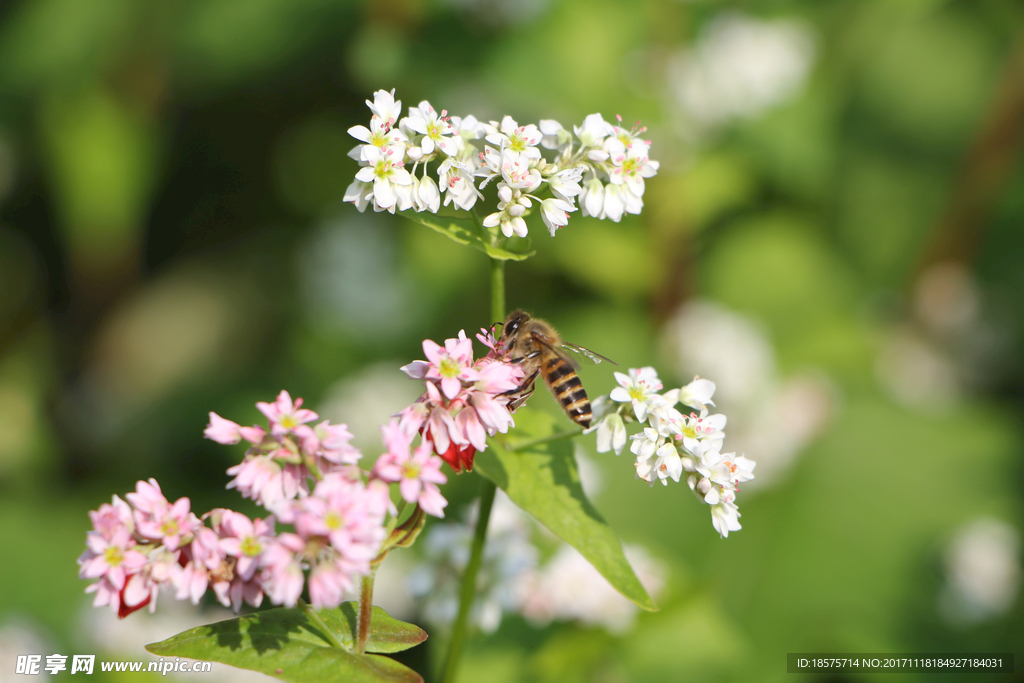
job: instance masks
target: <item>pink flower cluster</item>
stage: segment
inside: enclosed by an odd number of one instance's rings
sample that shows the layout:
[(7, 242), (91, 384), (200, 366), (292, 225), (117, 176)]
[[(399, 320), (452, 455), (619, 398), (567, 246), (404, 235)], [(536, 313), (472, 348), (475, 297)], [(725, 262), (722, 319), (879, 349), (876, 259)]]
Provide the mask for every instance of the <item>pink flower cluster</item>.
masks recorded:
[(274, 403), (258, 402), (257, 407), (270, 421), (269, 433), (258, 426), (242, 427), (211, 412), (210, 423), (204, 432), (206, 437), (223, 444), (234, 444), (244, 439), (252, 444), (243, 462), (226, 471), (236, 477), (228, 484), (228, 488), (237, 488), (244, 497), (253, 499), (274, 512), (282, 504), (300, 495), (309, 493), (308, 481), (314, 468), (321, 475), (356, 464), (363, 455), (349, 443), (352, 437), (345, 424), (332, 425), (326, 420), (314, 426), (307, 424), (319, 419), (315, 412), (302, 408), (302, 398), (293, 401), (287, 391), (282, 391)]
[[(387, 450), (370, 473), (355, 465), (362, 456), (349, 442), (352, 437), (345, 425), (332, 425), (327, 421), (311, 426), (319, 417), (283, 390), (274, 403), (256, 403), (269, 421), (269, 428), (243, 427), (212, 412), (205, 436), (222, 444), (234, 444), (246, 439), (251, 445), (243, 462), (226, 471), (236, 476), (228, 485), (275, 513), (256, 521), (229, 509), (214, 509), (200, 518), (193, 514), (188, 497), (169, 503), (155, 480), (138, 482), (136, 491), (90, 513), (94, 529), (87, 534), (87, 550), (79, 559), (81, 579), (96, 579), (86, 590), (96, 593), (95, 606), (108, 606), (122, 618), (148, 604), (153, 611), (161, 588), (196, 603), (211, 588), (220, 602), (238, 611), (244, 601), (258, 607), (266, 594), (272, 603), (295, 607), (308, 581), (309, 600), (315, 608), (334, 607), (387, 551), (388, 516), (398, 513), (390, 498), (390, 484), (397, 483), (402, 498), (441, 518), (447, 502), (437, 486), (447, 480), (428, 440), (412, 453), (409, 439), (394, 420), (381, 430)], [(294, 532), (276, 532), (276, 523), (292, 524)]]
[(511, 398), (506, 393), (518, 388), (523, 378), (523, 367), (502, 360), (495, 350), (496, 341), (488, 330), (482, 330), (477, 339), (492, 350), (485, 356), (474, 361), (472, 343), (461, 330), (457, 338), (446, 340), (443, 347), (430, 340), (425, 340), (422, 345), (427, 361), (416, 360), (401, 369), (412, 378), (425, 380), (426, 391), (415, 403), (397, 414), (400, 430), (410, 439), (420, 432), (425, 442), (432, 443), (435, 452), (457, 472), (472, 470), (475, 453), (486, 449), (486, 438), (499, 432), (504, 433), (515, 424), (507, 406)]
[(211, 586), (221, 603), (238, 611), (243, 600), (254, 606), (260, 606), (263, 596), (262, 582), (267, 574), (259, 574), (261, 556), (265, 548), (274, 543), (274, 518), (251, 520), (242, 514), (226, 510), (215, 510), (203, 516), (213, 522), (212, 530), (191, 512), (189, 498), (181, 498), (172, 504), (165, 498), (157, 481), (138, 481), (135, 492), (127, 495), (128, 503), (117, 496), (90, 514), (94, 529), (87, 534), (87, 550), (79, 558), (80, 578), (97, 580), (85, 590), (96, 593), (94, 606), (108, 606), (122, 618), (148, 604), (154, 612), (160, 588), (173, 590), (177, 599), (191, 599), (195, 604)]
[(387, 534), (384, 518), (392, 507), (388, 485), (373, 479), (366, 485), (358, 472), (330, 472), (314, 486), (313, 494), (297, 499), (281, 517), (281, 521), (293, 524), (296, 533), (282, 533), (263, 555), (264, 585), (273, 603), (294, 607), (301, 594), (304, 584), (304, 569), (309, 568), (309, 594), (311, 604), (317, 609), (336, 606), (342, 601), (344, 591), (355, 588), (355, 576), (368, 574)]

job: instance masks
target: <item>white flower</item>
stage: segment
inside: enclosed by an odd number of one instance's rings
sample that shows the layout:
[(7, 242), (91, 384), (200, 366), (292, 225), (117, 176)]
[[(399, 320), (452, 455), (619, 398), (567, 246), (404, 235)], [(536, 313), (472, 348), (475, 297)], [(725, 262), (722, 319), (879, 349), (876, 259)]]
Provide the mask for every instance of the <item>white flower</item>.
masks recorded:
[(656, 452), (657, 457), (653, 468), (662, 484), (667, 486), (667, 479), (671, 478), (678, 483), (683, 470), (682, 460), (676, 447), (671, 443), (665, 443)]
[(806, 25), (788, 19), (765, 20), (734, 12), (723, 12), (703, 29), (694, 47), (670, 58), (667, 71), (668, 87), (677, 102), (688, 115), (705, 126), (714, 126), (736, 118), (752, 118), (790, 98), (801, 89), (811, 70), (815, 51), (814, 36)]
[[(539, 570), (526, 574), (520, 586), (523, 597), (522, 612), (529, 621), (544, 625), (554, 620), (573, 620), (589, 626), (601, 626), (613, 633), (625, 633), (633, 624), (638, 609), (635, 604), (621, 596), (595, 568), (572, 547), (563, 544), (550, 560)], [(651, 596), (656, 596), (663, 583), (664, 569), (647, 554), (642, 547), (627, 545), (624, 549), (628, 561)]]
[(395, 88), (389, 93), (384, 90), (380, 90), (374, 93), (374, 101), (371, 103), (368, 99), (366, 103), (375, 116), (379, 117), (381, 121), (389, 126), (393, 127), (398, 120), (401, 114), (401, 102), (394, 99)]
[(489, 133), (485, 139), (493, 144), (497, 145), (503, 150), (508, 150), (521, 154), (528, 159), (539, 160), (542, 153), (535, 146), (541, 142), (543, 136), (537, 126), (532, 124), (520, 126), (509, 116), (504, 116), (500, 125), (493, 122), (487, 127)]
[(458, 145), (451, 135), (455, 132), (446, 117), (447, 112), (443, 110), (439, 116), (428, 101), (423, 101), (415, 108), (410, 108), (408, 117), (402, 120), (401, 125), (423, 136), (419, 142), (423, 155), (433, 154), (435, 148), (440, 149), (446, 156), (455, 156), (458, 152)]
[(604, 185), (600, 180), (595, 177), (584, 182), (580, 197), (580, 201), (583, 216), (591, 216), (599, 218), (603, 218), (604, 192)]
[(573, 198), (580, 194), (583, 190), (579, 183), (585, 168), (581, 166), (573, 168), (563, 169), (546, 179), (554, 196), (570, 203), (574, 202)]
[[(450, 117), (450, 122), (453, 129), (464, 142), (480, 139), (485, 133), (485, 128), (474, 116), (470, 115), (465, 117), (454, 116)], [(477, 154), (474, 148), (473, 155)]]
[(467, 164), (450, 157), (442, 162), (438, 170), (440, 193), (446, 193), (444, 205), (452, 203), (457, 207), (467, 211), (472, 209), (478, 199), (483, 196), (476, 188), (472, 180), (473, 171)]
[(588, 158), (594, 161), (605, 161), (608, 157), (607, 153), (600, 149), (606, 137), (612, 134), (612, 126), (606, 122), (598, 112), (587, 116), (581, 126), (574, 127), (574, 131), (582, 146), (586, 148), (595, 148), (588, 152)]
[(371, 116), (370, 128), (360, 125), (354, 126), (348, 129), (348, 134), (366, 144), (355, 146), (349, 153), (350, 157), (359, 161), (368, 161), (364, 151), (368, 147), (375, 147), (385, 154), (391, 149), (397, 158), (402, 158), (405, 152), (405, 143), (409, 140), (398, 130), (389, 128), (386, 122), (377, 116)]
[(513, 233), (524, 238), (528, 233), (528, 227), (525, 221), (522, 217), (526, 207), (522, 203), (509, 204), (502, 202), (506, 206), (497, 212), (490, 214), (483, 219), (482, 224), (486, 227), (492, 227), (500, 225), (502, 233), (507, 237), (511, 237)]
[(757, 464), (743, 456), (737, 456), (733, 453), (722, 454), (712, 448), (706, 448), (702, 454), (701, 461), (697, 468), (697, 472), (718, 485), (731, 489), (738, 483), (749, 481), (754, 478), (753, 469)]
[(626, 206), (622, 195), (629, 193), (620, 186), (609, 183), (604, 189), (604, 199), (601, 212), (595, 216), (602, 219), (609, 218), (615, 222), (619, 222), (626, 209)]
[(393, 211), (398, 198), (395, 192), (394, 184), (409, 185), (412, 181), (411, 175), (401, 167), (402, 163), (400, 160), (396, 163), (392, 161), (392, 155), (385, 153), (373, 146), (365, 146), (364, 152), (368, 166), (361, 168), (356, 175), (356, 179), (363, 182), (373, 182), (373, 197), (375, 204), (375, 208), (386, 209)]
[[(630, 214), (639, 215), (642, 211), (644, 205), (642, 199), (638, 196), (631, 192), (628, 186), (624, 185), (621, 188), (620, 197), (624, 207), (625, 212)], [(616, 187), (614, 184), (609, 187)]]
[(428, 211), (435, 214), (439, 210), (440, 204), (440, 192), (437, 184), (430, 176), (424, 176), (418, 183), (417, 191), (414, 197), (415, 208), (417, 212)]
[(575, 206), (569, 202), (562, 199), (554, 198), (549, 198), (541, 201), (541, 212), (542, 218), (551, 235), (554, 236), (557, 230), (568, 223), (569, 217), (568, 213), (576, 210)]
[(397, 198), (396, 207), (398, 211), (406, 211), (414, 208), (416, 196), (419, 190), (420, 179), (414, 175), (410, 174), (410, 178), (411, 182), (407, 185), (395, 185), (395, 191)]
[(723, 430), (727, 420), (726, 416), (721, 414), (709, 415), (704, 411), (699, 415), (692, 413), (687, 416), (683, 416), (680, 428), (680, 435), (685, 449), (691, 453), (697, 454), (698, 441), (708, 441), (715, 449), (720, 449), (725, 436)]
[(511, 150), (502, 150), (500, 171), (503, 181), (514, 190), (519, 190), (525, 193), (533, 192), (540, 186), (542, 179), (540, 172), (530, 166), (530, 159), (527, 155)]
[(615, 455), (620, 455), (627, 440), (627, 432), (621, 416), (616, 412), (612, 412), (600, 420), (596, 426), (597, 453), (603, 453), (614, 449)]
[(715, 383), (709, 380), (695, 377), (693, 381), (681, 388), (678, 399), (680, 403), (695, 408), (704, 409), (706, 404), (714, 406), (715, 404), (711, 399), (716, 388)]
[(641, 433), (635, 434), (630, 438), (633, 442), (630, 449), (637, 457), (637, 462), (646, 461), (650, 458), (665, 441), (664, 436), (659, 434), (658, 430), (647, 426)]
[(566, 146), (571, 140), (571, 134), (563, 128), (561, 124), (557, 121), (548, 119), (543, 119), (539, 121), (539, 128), (543, 136), (540, 145), (547, 149), (556, 149)]
[(737, 531), (742, 529), (738, 519), (741, 516), (734, 502), (734, 496), (730, 491), (725, 491), (719, 501), (711, 506), (712, 522), (714, 527), (720, 534), (722, 538), (727, 538), (729, 531)]
[(1020, 560), (1020, 534), (1013, 526), (993, 518), (980, 518), (967, 523), (958, 530), (945, 551), (946, 587), (940, 592), (938, 605), (941, 615), (953, 624), (962, 625), (976, 623), (1010, 612), (1018, 596), (1022, 575)]
[(659, 166), (658, 162), (649, 160), (646, 154), (646, 146), (634, 145), (624, 153), (615, 154), (611, 158), (613, 166), (609, 174), (610, 182), (614, 184), (625, 184), (632, 195), (638, 198), (642, 197), (645, 189), (644, 178), (655, 176)]
[(664, 388), (652, 366), (638, 369), (628, 369), (628, 375), (617, 372), (613, 374), (620, 385), (611, 391), (610, 397), (613, 401), (622, 402), (631, 402), (638, 420), (645, 421), (649, 410), (660, 398), (657, 392)]
[(373, 186), (371, 183), (358, 180), (354, 180), (347, 188), (342, 201), (353, 203), (360, 212), (364, 212), (373, 196)]

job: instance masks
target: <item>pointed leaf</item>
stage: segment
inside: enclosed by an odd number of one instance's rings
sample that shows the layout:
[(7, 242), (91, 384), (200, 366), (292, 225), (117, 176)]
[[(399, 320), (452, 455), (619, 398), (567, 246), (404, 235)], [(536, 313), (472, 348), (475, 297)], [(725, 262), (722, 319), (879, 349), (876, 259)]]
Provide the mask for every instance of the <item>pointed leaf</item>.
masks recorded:
[(503, 445), (500, 441), (476, 456), (475, 469), (505, 491), (513, 501), (556, 535), (578, 550), (621, 594), (645, 610), (656, 611), (657, 607), (633, 571), (624, 554), (622, 543), (586, 497), (581, 486), (571, 440), (558, 440), (513, 450), (517, 444), (525, 444), (565, 430), (554, 417), (524, 407), (515, 413), (516, 426)]
[(470, 218), (438, 214), (409, 212), (398, 212), (401, 216), (430, 228), (461, 244), (467, 245), (479, 250), (496, 260), (523, 260), (535, 254), (529, 238), (513, 237), (508, 239), (498, 238), (503, 246), (497, 246), (490, 243), (490, 236), (483, 233), (482, 229)]
[[(179, 656), (218, 662), (245, 669), (254, 670), (294, 683), (332, 683), (355, 682), (422, 683), (423, 679), (415, 672), (390, 658), (375, 654), (357, 655), (335, 645), (302, 609), (277, 608), (188, 630), (161, 642), (147, 645), (147, 651), (160, 656)], [(327, 622), (332, 629), (347, 619), (342, 610)], [(394, 625), (389, 623), (384, 630), (389, 631)], [(370, 624), (377, 618), (376, 608)], [(333, 637), (342, 641), (340, 632)]]
[[(388, 654), (403, 651), (423, 642), (428, 638), (427, 633), (415, 625), (403, 622), (393, 618), (382, 608), (373, 606), (370, 625), (370, 634), (366, 647), (367, 652)], [(317, 613), (331, 629), (346, 648), (351, 649), (354, 645), (357, 626), (358, 602), (347, 602), (334, 609), (321, 610)]]

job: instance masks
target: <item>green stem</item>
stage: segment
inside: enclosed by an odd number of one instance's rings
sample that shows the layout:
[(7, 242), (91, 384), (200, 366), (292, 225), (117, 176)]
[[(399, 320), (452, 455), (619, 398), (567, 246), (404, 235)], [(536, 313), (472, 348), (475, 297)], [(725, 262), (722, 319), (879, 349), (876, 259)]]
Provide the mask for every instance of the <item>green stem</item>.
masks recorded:
[(505, 279), (504, 260), (491, 259), (491, 314), (492, 322), (504, 322), (506, 313), (505, 308)]
[(454, 683), (461, 653), (468, 636), (469, 618), (476, 595), (476, 580), (481, 565), (488, 524), (496, 492), (496, 485), (488, 479), (481, 479), (483, 483), (478, 517), (473, 540), (470, 559), (463, 574), (461, 586), (459, 611), (453, 629), (448, 654), (441, 671), (440, 682), (445, 683)]
[(345, 649), (334, 633), (319, 616), (310, 604), (306, 603), (302, 598), (298, 598), (298, 603), (310, 618), (322, 631), (325, 637), (334, 648)]
[(583, 430), (577, 430), (573, 431), (560, 433), (540, 438), (522, 443), (512, 444), (506, 444), (506, 449), (514, 451), (520, 451), (525, 450), (534, 446), (550, 442), (572, 438), (583, 434)]
[(355, 648), (356, 654), (364, 654), (370, 631), (372, 612), (372, 601), (375, 569), (371, 569), (370, 573), (362, 578), (359, 605), (359, 612), (357, 618), (357, 630)]
[[(453, 627), (448, 652), (441, 670), (440, 682), (454, 683), (462, 650), (468, 637), (469, 625), (469, 617), (475, 600), (477, 577), (482, 561), (490, 515), (496, 493), (496, 485), (487, 479), (482, 478), (482, 485), (478, 516), (471, 549), (471, 554), (461, 581), (459, 610)], [(504, 261), (491, 258), (491, 316), (493, 321), (505, 321), (505, 280)]]

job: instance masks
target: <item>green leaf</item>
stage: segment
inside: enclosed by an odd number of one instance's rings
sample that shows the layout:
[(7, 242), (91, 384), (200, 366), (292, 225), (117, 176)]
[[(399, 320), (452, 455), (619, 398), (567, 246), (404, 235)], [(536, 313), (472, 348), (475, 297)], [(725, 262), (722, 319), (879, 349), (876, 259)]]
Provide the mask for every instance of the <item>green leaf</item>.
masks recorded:
[[(366, 648), (369, 653), (396, 653), (410, 648), (427, 640), (427, 633), (417, 626), (394, 619), (382, 608), (373, 606), (370, 624), (370, 633)], [(347, 602), (334, 609), (322, 610), (317, 613), (334, 632), (336, 636), (347, 649), (353, 649), (355, 638), (358, 609), (358, 602)]]
[[(346, 603), (336, 609), (319, 611), (319, 615), (334, 632), (330, 637), (300, 608), (278, 608), (191, 629), (158, 643), (146, 645), (148, 651), (159, 656), (179, 656), (223, 663), (240, 668), (258, 671), (294, 683), (390, 682), (395, 683), (422, 683), (423, 679), (415, 672), (394, 660), (378, 654), (355, 654), (346, 649), (352, 646), (355, 627), (355, 603)], [(371, 634), (367, 649), (376, 652), (398, 652), (425, 640), (426, 633), (414, 626), (395, 620), (380, 608), (374, 606), (371, 621)], [(333, 642), (340, 641), (345, 648), (334, 647)]]
[(498, 238), (504, 245), (500, 247), (490, 243), (490, 237), (472, 219), (447, 215), (411, 212), (399, 212), (400, 215), (411, 221), (421, 224), (438, 232), (461, 244), (467, 245), (479, 250), (496, 260), (523, 260), (535, 254), (529, 238), (512, 237), (507, 239)]
[(656, 611), (657, 607), (633, 571), (624, 554), (622, 543), (586, 497), (582, 488), (571, 441), (564, 439), (526, 446), (516, 451), (516, 444), (527, 444), (553, 435), (562, 430), (554, 417), (524, 407), (515, 413), (516, 429), (504, 443), (495, 441), (492, 448), (476, 455), (474, 469), (505, 491), (513, 501), (556, 535), (578, 550), (621, 594), (645, 610)]

